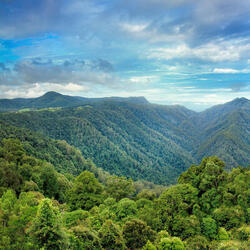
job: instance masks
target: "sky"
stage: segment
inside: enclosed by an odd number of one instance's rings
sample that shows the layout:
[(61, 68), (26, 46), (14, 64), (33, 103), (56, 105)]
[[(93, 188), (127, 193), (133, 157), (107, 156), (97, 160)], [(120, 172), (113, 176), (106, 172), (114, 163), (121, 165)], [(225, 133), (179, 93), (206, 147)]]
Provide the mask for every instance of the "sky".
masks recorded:
[(41, 96), (48, 91), (56, 91), (64, 94), (89, 97), (122, 96), (143, 96), (153, 103), (172, 105), (177, 104), (183, 105), (191, 109), (200, 111), (213, 105), (224, 103), (238, 97), (245, 97), (250, 99), (250, 0), (244, 0), (86, 0), (0, 0), (0, 98), (33, 97)]

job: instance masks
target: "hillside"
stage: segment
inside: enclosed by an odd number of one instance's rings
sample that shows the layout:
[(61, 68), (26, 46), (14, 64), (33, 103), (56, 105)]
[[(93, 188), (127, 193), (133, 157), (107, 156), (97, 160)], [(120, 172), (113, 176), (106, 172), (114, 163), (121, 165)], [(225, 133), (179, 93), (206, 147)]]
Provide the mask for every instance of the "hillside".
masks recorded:
[[(29, 160), (33, 157), (41, 162), (38, 164), (47, 163), (51, 164), (56, 172), (63, 174), (70, 180), (72, 179), (86, 170), (94, 174), (97, 179), (102, 183), (106, 183), (109, 178), (111, 178), (110, 174), (94, 164), (92, 160), (84, 158), (80, 150), (74, 147), (69, 145), (66, 141), (60, 140), (55, 140), (38, 133), (32, 131), (28, 129), (11, 126), (8, 125), (4, 122), (0, 121), (0, 147), (10, 140), (12, 144), (21, 143), (24, 153), (30, 158), (27, 162), (33, 163)], [(161, 192), (164, 187), (165, 186), (157, 185), (149, 181), (139, 180), (134, 183), (136, 193), (146, 188), (149, 188), (157, 193)], [(2, 177), (0, 172), (0, 181), (1, 183)], [(1, 189), (0, 194), (1, 196)]]
[[(175, 128), (171, 123), (165, 121), (160, 117), (158, 113), (144, 112), (140, 105), (126, 103), (112, 102), (107, 102), (88, 106), (51, 111), (36, 111), (16, 113), (10, 113), (2, 114), (2, 119), (12, 125), (23, 127), (36, 131), (55, 139), (65, 140), (70, 144), (78, 147), (86, 158), (91, 158), (98, 166), (111, 173), (128, 176), (136, 179), (144, 179), (162, 184), (173, 183), (178, 175), (189, 165), (193, 162), (192, 156), (184, 151), (176, 142), (181, 141), (181, 136), (177, 135), (180, 130)], [(157, 127), (162, 131), (164, 126), (169, 128), (165, 135), (152, 128), (158, 119)], [(145, 124), (145, 118), (148, 123), (152, 120), (152, 124)], [(174, 113), (173, 118), (177, 119)]]
[(201, 141), (194, 154), (197, 160), (201, 160), (204, 156), (213, 155), (217, 155), (226, 162), (229, 168), (239, 165), (245, 165), (249, 164), (250, 154), (250, 101), (245, 98), (238, 98), (223, 105), (215, 106), (205, 111), (200, 113), (197, 119), (198, 126), (202, 128), (202, 132), (200, 132), (199, 137)]
[[(106, 183), (101, 183), (90, 171), (84, 171), (76, 177), (58, 173), (52, 164), (29, 155), (23, 142), (17, 139), (3, 139), (0, 145), (0, 233), (0, 249), (71, 249), (75, 250), (84, 249), (120, 249), (124, 250), (133, 249), (177, 249), (182, 250), (205, 249), (249, 249), (249, 202), (247, 198), (249, 191), (249, 169), (238, 167), (229, 172), (224, 171), (225, 164), (216, 157), (205, 157), (199, 165), (193, 165), (180, 175), (178, 179), (178, 184), (163, 188), (158, 194), (152, 189), (145, 189), (140, 192), (136, 192), (136, 183), (123, 177), (108, 176)], [(56, 161), (60, 160), (56, 154), (54, 157)]]
[(51, 163), (55, 168), (55, 170), (61, 173), (74, 175), (75, 176), (79, 175), (83, 170), (89, 170), (93, 172), (97, 172), (97, 167), (93, 163), (93, 162), (84, 158), (79, 150), (68, 144), (64, 141), (56, 140), (43, 136), (30, 130), (7, 125), (5, 122), (0, 121), (0, 145), (4, 139), (12, 139), (19, 140), (22, 144), (22, 146), (26, 153), (28, 155), (47, 162)]
[(16, 111), (22, 109), (38, 109), (54, 107), (70, 107), (82, 105), (88, 103), (93, 103), (108, 100), (123, 101), (127, 101), (133, 103), (147, 103), (147, 100), (143, 97), (134, 97), (124, 98), (118, 97), (96, 98), (87, 98), (75, 96), (69, 96), (60, 94), (56, 92), (51, 91), (44, 94), (43, 96), (35, 98), (26, 98), (4, 99), (0, 99), (0, 111)]
[[(181, 106), (171, 106), (150, 104), (142, 98), (109, 98), (89, 100), (85, 104), (75, 107), (4, 113), (0, 113), (0, 119), (13, 126), (21, 127), (35, 131), (54, 139), (64, 140), (68, 143), (80, 149), (84, 157), (93, 159), (94, 163), (113, 174), (122, 175), (138, 180), (143, 179), (161, 184), (174, 184), (179, 174), (186, 170), (191, 163), (196, 163), (206, 156), (217, 155), (225, 161), (229, 169), (238, 165), (245, 166), (249, 164), (250, 152), (249, 133), (250, 129), (249, 106), (249, 100), (244, 98), (211, 108), (201, 113), (194, 112)], [(48, 104), (58, 100), (50, 92), (42, 97), (49, 97)], [(76, 101), (70, 104), (76, 103), (79, 97), (70, 97)], [(58, 94), (63, 100), (69, 97)]]

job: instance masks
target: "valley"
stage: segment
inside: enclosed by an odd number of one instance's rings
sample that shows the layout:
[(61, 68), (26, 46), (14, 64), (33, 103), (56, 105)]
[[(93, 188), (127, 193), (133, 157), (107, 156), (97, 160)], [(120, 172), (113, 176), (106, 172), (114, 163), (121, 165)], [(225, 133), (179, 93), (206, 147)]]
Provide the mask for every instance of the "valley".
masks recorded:
[[(32, 100), (32, 105), (27, 105), (28, 111), (17, 111), (18, 106), (14, 107), (15, 100), (11, 100), (13, 111), (0, 113), (0, 120), (6, 124), (31, 130), (48, 137), (59, 140), (63, 140), (79, 149), (85, 158), (89, 158), (98, 166), (112, 174), (130, 177), (136, 180), (145, 180), (160, 184), (168, 185), (176, 183), (177, 177), (191, 165), (199, 162), (203, 157), (216, 155), (225, 161), (228, 170), (239, 165), (244, 166), (249, 165), (250, 147), (250, 100), (243, 98), (238, 98), (228, 103), (216, 106), (202, 112), (198, 113), (177, 105), (172, 106), (151, 104), (144, 98), (111, 98), (91, 99), (83, 98), (79, 106), (75, 106), (80, 97), (65, 96), (54, 92), (50, 92), (41, 97)], [(49, 109), (52, 102), (54, 109)], [(69, 108), (69, 98), (72, 102)], [(41, 102), (45, 105), (40, 106)]]

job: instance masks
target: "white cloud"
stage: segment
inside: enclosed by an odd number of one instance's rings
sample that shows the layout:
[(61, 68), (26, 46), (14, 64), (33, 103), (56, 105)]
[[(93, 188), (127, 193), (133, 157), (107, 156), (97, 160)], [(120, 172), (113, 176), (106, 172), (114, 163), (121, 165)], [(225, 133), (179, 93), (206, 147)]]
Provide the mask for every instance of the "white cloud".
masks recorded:
[(67, 91), (74, 92), (82, 91), (87, 89), (85, 86), (73, 83), (68, 83), (67, 85), (63, 86), (63, 89)]
[(213, 73), (225, 74), (229, 74), (242, 73), (250, 73), (250, 69), (247, 68), (240, 70), (229, 68), (215, 68), (213, 71)]
[(4, 98), (30, 98), (37, 97), (43, 95), (46, 91), (43, 90), (39, 84), (33, 84), (32, 86), (26, 87), (17, 86), (14, 88), (12, 88), (8, 86), (1, 86), (0, 89), (4, 96)]
[[(169, 105), (175, 104), (179, 104), (195, 110), (202, 110), (217, 104), (221, 104), (232, 100), (238, 97), (243, 97), (250, 98), (250, 89), (246, 88), (236, 93), (232, 92), (232, 88), (226, 88), (204, 89), (197, 88), (190, 86), (179, 87), (171, 86), (167, 87), (169, 88), (153, 88), (129, 90), (122, 90), (118, 91), (106, 90), (102, 91), (98, 96), (100, 97), (109, 96), (119, 96), (123, 97), (136, 96), (143, 96), (147, 98), (150, 102), (155, 103)], [(92, 93), (92, 96), (97, 96), (97, 95)]]
[(241, 71), (229, 68), (215, 68), (213, 71), (213, 73), (220, 73), (224, 74), (225, 72), (225, 74), (232, 73), (238, 73)]
[(124, 23), (120, 23), (120, 27), (124, 30), (128, 32), (134, 33), (135, 32), (140, 32), (144, 30), (147, 26), (147, 24), (138, 24)]
[(178, 46), (154, 48), (149, 50), (146, 55), (147, 58), (152, 58), (168, 60), (175, 59), (200, 59), (205, 61), (218, 62), (222, 62), (227, 61), (232, 62), (237, 61), (245, 57), (250, 54), (250, 43), (244, 40), (237, 40), (233, 41), (217, 41), (210, 43), (205, 44), (201, 46), (192, 48), (184, 43), (176, 45)]
[(0, 86), (0, 90), (3, 94), (4, 98), (17, 98), (21, 97), (26, 98), (32, 98), (40, 96), (49, 91), (54, 91), (59, 92), (65, 94), (73, 93), (77, 93), (83, 91), (89, 91), (89, 88), (86, 86), (73, 83), (64, 84), (52, 83), (46, 82), (48, 83), (37, 83), (21, 86), (15, 86), (15, 88), (12, 88), (12, 86), (6, 85)]
[(133, 77), (132, 77), (128, 80), (132, 83), (141, 84), (148, 84), (153, 82), (157, 80), (159, 78), (156, 76), (135, 76)]

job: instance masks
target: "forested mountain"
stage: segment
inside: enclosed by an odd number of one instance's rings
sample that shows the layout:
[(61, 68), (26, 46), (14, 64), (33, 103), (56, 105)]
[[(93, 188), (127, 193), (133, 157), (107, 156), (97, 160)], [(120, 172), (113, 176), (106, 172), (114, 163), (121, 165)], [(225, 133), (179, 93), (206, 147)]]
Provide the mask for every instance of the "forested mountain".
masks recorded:
[(48, 92), (42, 96), (37, 98), (27, 98), (5, 99), (1, 99), (0, 102), (0, 111), (10, 111), (24, 109), (37, 109), (53, 107), (69, 107), (82, 105), (87, 103), (91, 103), (100, 102), (105, 100), (109, 100), (126, 101), (133, 103), (147, 103), (147, 100), (143, 97), (137, 97), (123, 98), (119, 97), (95, 98), (87, 98), (76, 96), (71, 96), (63, 95), (59, 93), (53, 91), (49, 91), (51, 92)]
[[(0, 249), (71, 249), (75, 250), (92, 249), (135, 249), (152, 250), (175, 249), (183, 250), (204, 249), (249, 249), (249, 192), (250, 188), (249, 167), (245, 167), (249, 162), (249, 100), (242, 99), (218, 106), (201, 113), (197, 113), (180, 106), (165, 106), (152, 104), (145, 102), (139, 103), (119, 99), (95, 101), (78, 106), (65, 108), (53, 107), (27, 111), (4, 112), (0, 114)], [(196, 160), (207, 154), (221, 154), (234, 168), (227, 172), (223, 161), (214, 156), (206, 157), (198, 165)], [(148, 182), (134, 181), (120, 175), (166, 184), (179, 183), (168, 187), (158, 186)], [(243, 162), (244, 167), (236, 166), (238, 162)]]
[(26, 129), (9, 126), (5, 122), (0, 122), (0, 143), (5, 139), (13, 139), (18, 140), (22, 142), (22, 146), (25, 151), (28, 155), (36, 158), (50, 163), (54, 166), (56, 171), (66, 174), (71, 174), (75, 176), (80, 174), (83, 170), (89, 170), (93, 171), (94, 164), (91, 161), (84, 158), (79, 150), (71, 146), (64, 141), (55, 140), (48, 138)]
[[(137, 105), (123, 102), (105, 102), (103, 103), (83, 106), (58, 110), (51, 110), (1, 114), (1, 119), (10, 125), (14, 125), (18, 127), (24, 127), (41, 133), (56, 139), (64, 140), (80, 149), (83, 154), (86, 158), (91, 158), (98, 166), (111, 173), (128, 176), (134, 179), (144, 179), (162, 184), (170, 183), (174, 183), (177, 176), (187, 168), (193, 161), (192, 156), (179, 146), (175, 141), (181, 141), (181, 136), (177, 135), (180, 130), (160, 117), (158, 113), (144, 112), (141, 105)], [(150, 126), (154, 126), (156, 120), (160, 120), (158, 127), (160, 132), (165, 126), (169, 126), (169, 131), (165, 132), (169, 134), (169, 138)], [(176, 114), (169, 110), (173, 115), (173, 121), (177, 116), (182, 117), (182, 113)], [(152, 124), (144, 124), (143, 119), (147, 122)]]
[[(166, 187), (157, 195), (152, 189), (145, 189), (140, 192), (135, 192), (135, 183), (123, 177), (109, 176), (104, 183), (99, 182), (93, 173), (85, 170), (75, 178), (71, 176), (58, 173), (53, 165), (28, 153), (29, 147), (17, 139), (2, 139), (0, 147), (0, 249), (8, 250), (17, 249), (33, 250), (40, 249), (69, 249), (76, 250), (95, 249), (99, 250), (120, 249), (166, 250), (175, 249), (183, 250), (204, 249), (240, 249), (249, 250), (249, 169), (238, 167), (229, 172), (224, 171), (225, 164), (216, 157), (204, 158), (198, 166), (194, 165), (180, 175), (177, 185)], [(13, 128), (4, 130), (13, 136), (20, 133)], [(52, 149), (55, 145), (55, 141), (47, 139), (48, 149)], [(33, 137), (35, 142), (37, 134), (27, 135), (27, 142)], [(64, 157), (57, 153), (54, 157), (56, 162), (61, 160), (56, 158)], [(74, 156), (69, 160), (74, 165)], [(44, 141), (41, 137), (40, 142)]]
[[(172, 106), (151, 104), (142, 98), (128, 98), (88, 99), (65, 96), (53, 92), (49, 92), (43, 96), (35, 99), (37, 104), (40, 99), (47, 99), (47, 107), (55, 107), (61, 103), (62, 107), (75, 105), (78, 107), (57, 108), (1, 113), (0, 119), (10, 125), (32, 130), (55, 139), (65, 140), (69, 144), (79, 148), (84, 157), (92, 159), (98, 166), (111, 173), (139, 179), (144, 179), (161, 184), (168, 184), (175, 183), (178, 176), (192, 163), (196, 163), (206, 156), (217, 155), (225, 161), (229, 169), (238, 165), (245, 166), (249, 164), (250, 152), (250, 133), (249, 100), (242, 98), (223, 105), (219, 105), (200, 113), (195, 112), (178, 105)], [(76, 101), (84, 99), (85, 103), (80, 105)], [(26, 106), (26, 108), (34, 108), (34, 106)], [(57, 97), (64, 100), (60, 102)], [(57, 103), (55, 106), (50, 103)]]
[(213, 155), (217, 155), (227, 163), (229, 168), (237, 165), (244, 165), (249, 164), (250, 154), (250, 101), (245, 98), (237, 98), (237, 99), (222, 105), (215, 106), (205, 111), (201, 112), (197, 118), (197, 124), (201, 129), (199, 136), (201, 142), (196, 149), (195, 156), (196, 159), (201, 160), (204, 156)]
[[(71, 180), (85, 170), (92, 172), (95, 176), (101, 183), (105, 183), (110, 176), (110, 174), (102, 169), (98, 167), (89, 159), (85, 159), (79, 150), (74, 147), (69, 145), (66, 141), (59, 140), (55, 140), (50, 138), (23, 128), (19, 128), (12, 126), (7, 125), (5, 122), (0, 122), (0, 146), (6, 144), (11, 146), (10, 149), (13, 150), (16, 148), (11, 145), (14, 144), (21, 144), (22, 150), (28, 157), (26, 162), (30, 162), (30, 157), (36, 158), (38, 160), (42, 162), (46, 162), (53, 166), (53, 167), (58, 173), (63, 174), (69, 179)], [(164, 186), (155, 185), (154, 183), (141, 180), (141, 181), (133, 182), (137, 193), (138, 192), (145, 188), (150, 188), (152, 191), (153, 189), (158, 193)], [(0, 173), (0, 179), (3, 177)]]
[(227, 103), (214, 106), (200, 113), (199, 116), (200, 125), (204, 124), (204, 125), (208, 123), (212, 124), (219, 120), (222, 116), (225, 116), (235, 111), (241, 110), (249, 113), (250, 111), (250, 102), (248, 99), (244, 98), (237, 98), (232, 101)]

